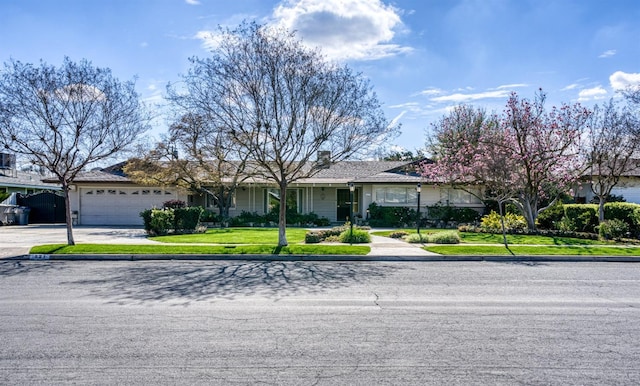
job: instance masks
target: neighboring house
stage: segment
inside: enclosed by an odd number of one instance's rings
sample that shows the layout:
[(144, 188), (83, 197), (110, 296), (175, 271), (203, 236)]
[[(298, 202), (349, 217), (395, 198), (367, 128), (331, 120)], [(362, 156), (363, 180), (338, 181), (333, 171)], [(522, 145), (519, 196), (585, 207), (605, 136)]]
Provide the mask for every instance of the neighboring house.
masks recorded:
[[(476, 197), (464, 191), (428, 183), (415, 172), (415, 164), (403, 161), (344, 161), (328, 166), (313, 177), (292, 183), (287, 192), (287, 205), (301, 213), (314, 213), (333, 222), (345, 221), (349, 215), (351, 206), (349, 184), (355, 185), (353, 208), (355, 216), (366, 218), (368, 206), (374, 202), (381, 206), (402, 206), (417, 208), (417, 183), (422, 184), (420, 205), (425, 212), (427, 206), (438, 204), (472, 208), (480, 210), (485, 206)], [(70, 192), (71, 210), (77, 218), (77, 223), (83, 225), (143, 225), (138, 213), (145, 209), (162, 206), (163, 202), (173, 199), (183, 200), (191, 206), (199, 205), (211, 210), (217, 210), (214, 201), (205, 195), (182, 192), (174, 187), (149, 187), (135, 184), (122, 173), (122, 163), (112, 167), (88, 172), (75, 179)], [(250, 177), (237, 187), (230, 216), (237, 216), (243, 211), (265, 214), (279, 204), (280, 194), (276, 185)]]
[[(636, 167), (621, 177), (617, 185), (611, 190), (611, 195), (622, 196), (626, 202), (640, 204), (640, 160), (634, 160)], [(592, 190), (589, 176), (585, 176), (583, 179), (585, 182), (580, 183), (575, 193), (576, 202), (581, 203), (588, 203), (595, 199), (595, 195)]]
[(15, 156), (4, 153), (0, 153), (0, 193), (20, 193), (25, 195), (43, 191), (56, 190), (61, 190), (60, 184), (54, 183), (46, 183), (41, 180), (45, 177), (42, 174), (30, 171), (24, 171), (18, 170), (15, 161)]

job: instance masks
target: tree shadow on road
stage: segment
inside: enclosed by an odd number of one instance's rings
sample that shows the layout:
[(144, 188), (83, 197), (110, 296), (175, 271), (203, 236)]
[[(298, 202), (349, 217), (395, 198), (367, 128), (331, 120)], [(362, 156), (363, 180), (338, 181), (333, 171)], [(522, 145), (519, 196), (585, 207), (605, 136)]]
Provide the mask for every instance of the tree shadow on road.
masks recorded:
[(91, 295), (103, 297), (120, 304), (156, 301), (176, 301), (180, 302), (201, 301), (220, 299), (233, 299), (239, 296), (250, 296), (255, 295), (273, 298), (279, 298), (301, 293), (318, 293), (332, 289), (346, 287), (372, 279), (384, 277), (401, 268), (388, 265), (359, 263), (285, 262), (248, 262), (214, 262), (170, 263), (160, 265), (110, 268), (99, 273), (100, 279), (72, 281), (64, 284), (92, 286)]
[(0, 261), (0, 278), (14, 276), (36, 273), (38, 274), (42, 273), (46, 273), (53, 270), (60, 270), (65, 268), (65, 264), (60, 264), (49, 262), (21, 261), (17, 260), (9, 260), (5, 261)]

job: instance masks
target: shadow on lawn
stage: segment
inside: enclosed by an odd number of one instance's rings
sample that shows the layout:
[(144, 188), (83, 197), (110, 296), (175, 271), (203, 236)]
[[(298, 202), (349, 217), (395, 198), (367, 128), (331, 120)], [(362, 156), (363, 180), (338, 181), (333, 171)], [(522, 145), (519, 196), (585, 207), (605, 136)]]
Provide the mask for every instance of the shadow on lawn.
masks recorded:
[(276, 298), (303, 293), (317, 293), (336, 288), (346, 287), (372, 279), (384, 277), (399, 269), (393, 266), (374, 264), (352, 263), (282, 262), (213, 262), (202, 263), (196, 262), (187, 264), (183, 262), (174, 264), (130, 267), (118, 267), (98, 273), (101, 279), (72, 281), (64, 284), (92, 286), (91, 295), (106, 298), (115, 303), (121, 304), (160, 301), (177, 301), (181, 303), (219, 299), (233, 299), (238, 296), (248, 296), (255, 295)]

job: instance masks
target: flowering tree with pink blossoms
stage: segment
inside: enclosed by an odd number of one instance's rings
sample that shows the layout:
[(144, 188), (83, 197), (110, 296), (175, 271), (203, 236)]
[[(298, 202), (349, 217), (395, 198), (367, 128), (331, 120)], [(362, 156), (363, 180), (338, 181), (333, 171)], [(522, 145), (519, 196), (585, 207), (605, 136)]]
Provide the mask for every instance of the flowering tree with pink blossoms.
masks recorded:
[(580, 169), (579, 144), (582, 128), (590, 112), (579, 105), (566, 105), (546, 111), (544, 107), (545, 95), (541, 90), (533, 101), (522, 99), (512, 92), (505, 109), (501, 115), (487, 115), (483, 111), (464, 106), (457, 107), (450, 115), (434, 125), (434, 136), (432, 140), (432, 150), (436, 162), (433, 166), (423, 165), (423, 171), (426, 176), (471, 192), (478, 191), (477, 196), (483, 200), (492, 199), (500, 203), (511, 202), (519, 209), (525, 218), (529, 229), (535, 230), (537, 215), (554, 203), (559, 194), (566, 191), (579, 174)]

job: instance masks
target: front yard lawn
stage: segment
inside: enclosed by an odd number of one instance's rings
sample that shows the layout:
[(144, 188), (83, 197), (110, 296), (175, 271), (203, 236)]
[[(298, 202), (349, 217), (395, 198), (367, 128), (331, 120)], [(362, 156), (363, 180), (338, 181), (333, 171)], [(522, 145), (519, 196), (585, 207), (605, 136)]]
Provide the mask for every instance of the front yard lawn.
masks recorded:
[(508, 251), (504, 246), (492, 245), (468, 245), (460, 244), (458, 245), (439, 245), (424, 247), (425, 250), (443, 255), (474, 256), (508, 256), (512, 255), (519, 256), (535, 255), (542, 256), (548, 255), (583, 256), (640, 256), (640, 247), (608, 246), (562, 245), (564, 246), (539, 246), (517, 245), (510, 246)]
[[(507, 240), (508, 244), (521, 245), (555, 245), (559, 246), (568, 245), (611, 245), (615, 242), (565, 237), (553, 236), (527, 235), (519, 235), (507, 234)], [(503, 244), (503, 238), (502, 234), (477, 233), (473, 232), (459, 232), (462, 244)], [(421, 234), (426, 234), (447, 231), (453, 231), (450, 229), (427, 229), (421, 230)], [(383, 236), (387, 237), (396, 230), (388, 231), (373, 232), (374, 235)], [(401, 229), (404, 231), (411, 234), (417, 233), (416, 229)]]
[[(204, 233), (172, 235), (149, 237), (150, 240), (166, 243), (213, 244), (278, 244), (278, 228), (214, 228), (208, 230)], [(286, 233), (288, 244), (295, 244), (304, 242), (305, 236), (307, 230), (302, 228), (287, 228)]]
[(235, 246), (227, 245), (160, 245), (98, 244), (78, 244), (71, 246), (64, 244), (50, 244), (46, 245), (35, 246), (30, 250), (30, 254), (148, 254), (155, 254), (160, 255), (173, 254), (177, 255), (184, 254), (191, 254), (202, 255), (209, 254), (272, 255), (367, 255), (370, 251), (370, 246), (330, 245), (291, 245), (279, 248), (274, 245), (239, 245)]

